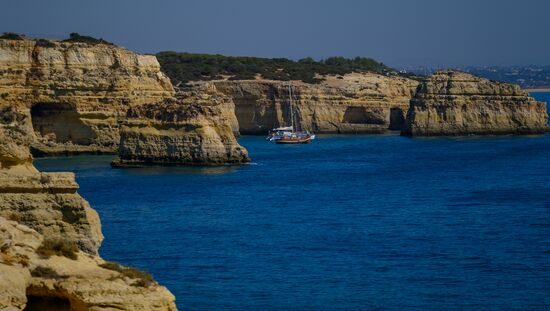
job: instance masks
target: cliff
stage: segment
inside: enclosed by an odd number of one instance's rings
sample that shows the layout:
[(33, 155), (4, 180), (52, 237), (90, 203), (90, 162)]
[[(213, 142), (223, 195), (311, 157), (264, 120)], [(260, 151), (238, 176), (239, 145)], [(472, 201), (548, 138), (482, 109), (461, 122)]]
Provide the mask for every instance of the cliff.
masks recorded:
[(117, 120), (117, 115), (124, 115), (129, 107), (140, 104), (161, 101), (174, 95), (174, 90), (168, 78), (161, 73), (159, 64), (153, 55), (140, 55), (113, 45), (39, 40), (10, 40), (0, 39), (0, 104), (20, 105), (29, 109), (32, 117), (32, 123), (36, 136), (33, 140), (33, 149), (36, 154), (51, 154), (88, 152), (92, 153), (115, 152), (119, 139)]
[(238, 131), (242, 134), (265, 134), (272, 128), (289, 124), (289, 106), (288, 86), (290, 82), (295, 97), (294, 102), (297, 112), (298, 121), (302, 129), (312, 131), (316, 133), (382, 133), (391, 130), (401, 130), (405, 119), (405, 115), (418, 82), (410, 79), (394, 76), (388, 76), (372, 73), (351, 73), (341, 76), (325, 76), (323, 81), (318, 84), (310, 84), (299, 81), (251, 80), (229, 81), (218, 81), (206, 82), (215, 86), (218, 91), (230, 97), (234, 101), (236, 117), (238, 121)]
[[(154, 55), (140, 55), (110, 44), (99, 44), (37, 40), (0, 40), (0, 104), (17, 105), (29, 112), (32, 128), (31, 149), (35, 155), (82, 153), (117, 153), (120, 141), (125, 142), (120, 151), (121, 159), (128, 163), (148, 154), (146, 162), (173, 164), (205, 164), (240, 163), (247, 159), (246, 150), (237, 144), (234, 135), (225, 129), (227, 124), (233, 129), (237, 123), (232, 102), (228, 100), (216, 103), (221, 94), (194, 94), (183, 100), (175, 101), (175, 92), (169, 80), (161, 71)], [(173, 103), (170, 107), (172, 113), (181, 108), (180, 113), (193, 108), (205, 115), (195, 115), (192, 120), (180, 120), (165, 130), (158, 127), (166, 127), (167, 121), (156, 122), (136, 113), (156, 109), (160, 111), (168, 102)], [(183, 123), (196, 128), (188, 131), (182, 127)], [(136, 137), (136, 128), (156, 130), (144, 130)], [(126, 120), (126, 115), (131, 108), (133, 116)], [(122, 122), (124, 135), (119, 135)], [(176, 136), (172, 133), (181, 130)], [(201, 108), (198, 104), (208, 106)]]
[(245, 163), (249, 161), (247, 150), (237, 143), (234, 133), (236, 123), (233, 104), (231, 100), (219, 93), (211, 86), (206, 85), (179, 94), (177, 100), (167, 100), (163, 102), (133, 107), (128, 112), (126, 120), (121, 124), (121, 138), (119, 150), (119, 159), (112, 163), (114, 167), (150, 165), (216, 165)]
[(537, 101), (531, 97), (517, 85), (495, 82), (460, 72), (448, 71), (442, 71), (434, 74), (420, 84), (416, 93), (410, 104), (402, 134), (416, 136), (508, 134), (531, 134), (542, 133), (547, 130), (548, 116), (545, 103)]
[(0, 309), (7, 310), (175, 310), (174, 297), (167, 289), (157, 284), (147, 274), (112, 263), (106, 262), (98, 256), (97, 252), (103, 238), (98, 215), (77, 192), (78, 186), (71, 173), (41, 173), (34, 168), (28, 145), (34, 140), (30, 117), (24, 104), (0, 105)]

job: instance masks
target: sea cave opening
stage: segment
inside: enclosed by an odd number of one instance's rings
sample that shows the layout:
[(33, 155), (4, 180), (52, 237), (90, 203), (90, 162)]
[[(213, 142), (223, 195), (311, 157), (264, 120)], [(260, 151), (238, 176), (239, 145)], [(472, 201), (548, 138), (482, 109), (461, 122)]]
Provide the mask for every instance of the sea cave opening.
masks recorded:
[(346, 108), (343, 118), (342, 122), (352, 124), (366, 124), (381, 125), (385, 124), (384, 118), (382, 118), (380, 113), (373, 111), (368, 110), (364, 107), (351, 106)]
[(51, 102), (45, 103), (36, 103), (31, 108), (31, 118), (34, 131), (42, 137), (48, 140), (58, 143), (71, 143), (83, 145), (89, 145), (96, 137), (96, 133), (87, 125), (82, 121), (76, 108), (76, 105), (68, 103)]
[(402, 130), (403, 127), (405, 123), (405, 116), (404, 111), (400, 108), (391, 108), (390, 111), (390, 119), (389, 130), (397, 131)]
[(43, 296), (27, 295), (27, 303), (24, 311), (71, 311), (71, 303), (67, 298)]

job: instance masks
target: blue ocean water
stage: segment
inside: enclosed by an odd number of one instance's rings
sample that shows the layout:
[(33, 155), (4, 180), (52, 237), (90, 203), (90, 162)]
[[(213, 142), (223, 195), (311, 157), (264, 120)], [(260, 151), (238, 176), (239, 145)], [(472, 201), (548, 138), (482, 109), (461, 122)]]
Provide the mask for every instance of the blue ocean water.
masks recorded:
[(262, 137), (244, 137), (239, 141), (250, 151), (254, 164), (237, 167), (200, 168), (156, 168), (113, 170), (109, 166), (111, 156), (86, 156), (38, 159), (35, 165), (44, 171), (75, 171), (81, 188), (80, 192), (100, 214), (106, 239), (100, 251), (105, 258), (147, 270), (176, 295), (178, 307), (187, 310), (546, 310), (550, 307), (550, 135), (520, 137), (516, 136), (412, 139), (393, 135), (321, 136), (311, 145), (285, 146), (265, 142)]

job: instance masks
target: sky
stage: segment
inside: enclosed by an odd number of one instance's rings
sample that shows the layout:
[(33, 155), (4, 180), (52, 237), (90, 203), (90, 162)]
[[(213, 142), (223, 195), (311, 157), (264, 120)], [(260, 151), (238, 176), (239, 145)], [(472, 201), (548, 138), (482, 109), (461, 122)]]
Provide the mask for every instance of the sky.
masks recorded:
[(72, 32), (99, 37), (140, 53), (154, 53), (167, 50), (240, 56), (281, 57), (298, 59), (309, 56), (318, 59), (334, 56), (354, 57), (359, 56), (371, 57), (396, 68), (419, 67), (454, 67), (496, 65), (550, 65), (550, 0), (316, 0), (86, 0), (2, 0), (0, 12), (0, 31), (23, 33), (34, 37), (65, 38)]

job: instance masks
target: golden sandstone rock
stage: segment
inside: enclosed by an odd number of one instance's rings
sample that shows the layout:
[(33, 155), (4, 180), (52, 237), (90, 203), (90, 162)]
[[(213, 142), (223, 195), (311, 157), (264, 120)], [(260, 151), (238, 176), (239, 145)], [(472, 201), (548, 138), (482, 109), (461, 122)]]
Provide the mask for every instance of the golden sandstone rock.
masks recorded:
[[(155, 56), (137, 54), (116, 46), (105, 44), (71, 43), (50, 41), (46, 46), (38, 40), (0, 40), (0, 104), (17, 105), (22, 111), (30, 115), (31, 147), (34, 154), (39, 155), (82, 153), (116, 153), (120, 142), (120, 121), (126, 123), (124, 129), (135, 128), (130, 126), (125, 117), (130, 108), (139, 110), (142, 105), (159, 109), (167, 102), (173, 102), (175, 92), (169, 80), (161, 71)], [(200, 127), (191, 136), (184, 128), (177, 126), (172, 128), (169, 135), (160, 140), (151, 136), (147, 145), (158, 143), (156, 156), (162, 157), (162, 149), (168, 150), (167, 144), (182, 144), (188, 155), (175, 155), (169, 160), (156, 162), (175, 162), (179, 164), (205, 164), (240, 163), (247, 160), (246, 150), (238, 145), (234, 136), (227, 128), (234, 129), (236, 122), (231, 102), (217, 102), (217, 97), (207, 93), (196, 93), (181, 103), (211, 106), (203, 111), (208, 114), (186, 121)], [(128, 147), (133, 143), (131, 130), (122, 139), (131, 138), (124, 146)], [(149, 151), (145, 150), (132, 156), (134, 160)], [(129, 155), (124, 151), (123, 156)]]
[(220, 81), (208, 82), (215, 86), (218, 91), (228, 96), (233, 100), (240, 133), (245, 134), (264, 134), (272, 128), (289, 124), (288, 100), (288, 85), (290, 84), (296, 97), (293, 101), (296, 107), (298, 121), (302, 129), (312, 131), (316, 133), (382, 133), (391, 130), (401, 130), (410, 101), (418, 84), (415, 80), (394, 76), (386, 76), (373, 73), (351, 73), (343, 76), (325, 76), (323, 81), (318, 84), (308, 84), (298, 81), (247, 80), (243, 81)]
[(233, 105), (230, 99), (219, 93), (210, 84), (199, 88), (194, 88), (187, 92), (180, 93), (177, 100), (166, 100), (161, 103), (137, 106), (130, 109), (125, 120), (121, 124), (121, 140), (119, 148), (119, 159), (112, 163), (114, 167), (149, 165), (159, 164), (166, 165), (184, 164), (189, 165), (208, 165), (241, 164), (249, 161), (247, 150), (237, 143), (234, 131), (235, 117)]
[(545, 103), (536, 101), (517, 85), (496, 82), (455, 71), (441, 71), (429, 77), (421, 83), (415, 96), (411, 101), (405, 126), (402, 132), (404, 135), (421, 136), (507, 134), (531, 134), (544, 133), (547, 129), (548, 116)]
[[(43, 54), (34, 41), (24, 40), (20, 41), (0, 40), (0, 197), (0, 310), (22, 310), (26, 307), (37, 310), (176, 310), (173, 295), (165, 288), (132, 269), (113, 269), (98, 256), (97, 252), (103, 238), (98, 215), (78, 193), (78, 186), (72, 173), (41, 173), (33, 166), (29, 145), (38, 141), (37, 137), (45, 133), (40, 130), (35, 134), (31, 112), (36, 105), (51, 104), (48, 109), (54, 109), (69, 104), (72, 110), (70, 117), (81, 118), (79, 110), (109, 109), (109, 105), (98, 102), (99, 98), (106, 98), (122, 105), (140, 104), (142, 93), (136, 85), (125, 85), (129, 89), (117, 90), (103, 89), (102, 84), (82, 72), (89, 65), (81, 66), (77, 61), (96, 62), (98, 68), (91, 68), (91, 77), (109, 74), (104, 67), (110, 62), (100, 54), (126, 53), (117, 48), (101, 45), (93, 46), (57, 43), (48, 53)], [(44, 251), (46, 245), (59, 245), (71, 252), (68, 258)], [(170, 83), (166, 92), (161, 86), (158, 94), (151, 97), (156, 100), (172, 94)], [(156, 61), (134, 57), (135, 62), (149, 64), (144, 68), (154, 68)], [(104, 78), (113, 81), (127, 81), (128, 77), (119, 79), (112, 75)], [(166, 80), (157, 70), (155, 79)], [(131, 73), (128, 66), (128, 74), (133, 75), (139, 68), (134, 66)], [(52, 126), (63, 121), (58, 119), (51, 121)], [(56, 79), (42, 81), (45, 75)], [(41, 62), (28, 61), (37, 57)], [(62, 57), (65, 63), (57, 64)], [(74, 123), (66, 128), (71, 130)]]
[(72, 153), (85, 152), (116, 152), (119, 138), (118, 134), (117, 115), (123, 115), (130, 106), (159, 101), (174, 96), (174, 90), (168, 78), (160, 72), (160, 67), (155, 57), (150, 55), (140, 55), (116, 46), (103, 44), (69, 43), (51, 41), (46, 47), (37, 40), (8, 40), (0, 39), (0, 103), (6, 103), (26, 108), (33, 117), (32, 123), (36, 136), (33, 141), (33, 147), (38, 154)]
[[(27, 304), (37, 306), (42, 310), (56, 309), (67, 310), (175, 310), (174, 297), (167, 289), (155, 283), (143, 284), (141, 280), (101, 266), (105, 262), (96, 254), (103, 238), (98, 215), (77, 192), (78, 186), (72, 173), (40, 173), (32, 165), (32, 158), (28, 150), (28, 146), (30, 131), (25, 131), (28, 115), (24, 112), (19, 112), (12, 106), (7, 108), (0, 106), (4, 113), (0, 123), (0, 137), (3, 147), (0, 151), (0, 310), (23, 310)], [(76, 260), (56, 255), (44, 257), (37, 252), (45, 239), (59, 241), (68, 245), (75, 245), (76, 253)]]
[(10, 241), (10, 246), (2, 249), (0, 253), (0, 310), (22, 310), (26, 307), (33, 310), (176, 310), (174, 303), (174, 296), (163, 287), (155, 283), (147, 284), (141, 284), (139, 278), (134, 278), (106, 267), (105, 262), (97, 256), (78, 251), (75, 260), (60, 256), (43, 257), (36, 253), (44, 238), (42, 235), (26, 226), (0, 217), (0, 241)]

